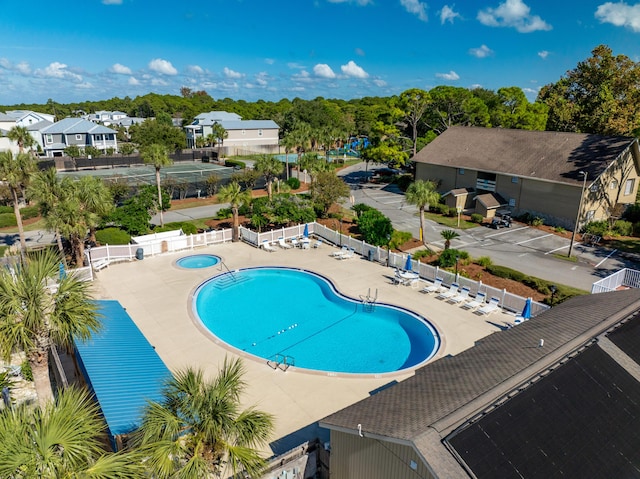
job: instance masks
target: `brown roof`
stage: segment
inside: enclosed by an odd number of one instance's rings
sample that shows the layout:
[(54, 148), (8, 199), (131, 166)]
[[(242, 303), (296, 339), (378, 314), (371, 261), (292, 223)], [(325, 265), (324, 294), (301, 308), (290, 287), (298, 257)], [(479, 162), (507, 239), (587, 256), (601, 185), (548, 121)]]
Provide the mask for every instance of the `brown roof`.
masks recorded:
[(480, 195), (476, 196), (475, 199), (481, 203), (485, 208), (490, 209), (496, 209), (503, 205), (506, 205), (507, 203), (499, 194), (493, 193), (487, 193)]
[[(555, 364), (567, 355), (631, 314), (640, 309), (640, 288), (630, 290), (590, 295), (573, 298), (512, 329), (495, 333), (477, 342), (475, 346), (455, 356), (444, 357), (417, 370), (414, 376), (325, 418), (320, 426), (354, 430), (361, 424), (363, 433), (392, 438), (416, 443), (431, 427), (444, 435), (493, 403), (509, 391)], [(544, 339), (544, 348), (537, 347), (540, 339)]]
[(514, 130), (508, 129), (452, 126), (417, 153), (414, 159), (417, 163), (423, 163), (492, 172), (521, 177), (534, 178), (573, 184), (583, 182), (579, 172), (584, 171), (588, 173), (588, 180), (592, 180), (600, 176), (612, 161), (616, 160), (636, 139), (626, 137), (611, 137), (589, 134), (543, 131)]

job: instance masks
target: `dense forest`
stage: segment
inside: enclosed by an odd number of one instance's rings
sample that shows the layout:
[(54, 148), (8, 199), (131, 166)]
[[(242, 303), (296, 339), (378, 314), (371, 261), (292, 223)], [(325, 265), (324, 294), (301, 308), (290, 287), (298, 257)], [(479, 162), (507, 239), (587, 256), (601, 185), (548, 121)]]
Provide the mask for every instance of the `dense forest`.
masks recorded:
[(58, 119), (103, 110), (120, 110), (134, 117), (165, 117), (180, 118), (185, 125), (200, 113), (217, 110), (237, 113), (244, 119), (273, 119), (279, 126), (284, 148), (291, 144), (291, 151), (307, 141), (311, 148), (337, 143), (355, 135), (368, 136), (372, 146), (368, 153), (371, 159), (395, 157), (398, 163), (402, 163), (449, 126), (457, 125), (564, 131), (632, 136), (640, 136), (640, 116), (636, 114), (640, 101), (640, 64), (623, 55), (614, 55), (609, 47), (601, 45), (592, 50), (592, 56), (581, 62), (557, 81), (542, 88), (534, 102), (530, 102), (520, 87), (511, 86), (493, 90), (481, 88), (470, 89), (451, 86), (438, 86), (430, 90), (410, 89), (397, 96), (385, 97), (367, 97), (351, 100), (316, 98), (312, 100), (286, 99), (274, 102), (260, 100), (255, 102), (226, 98), (214, 99), (205, 91), (194, 91), (184, 86), (177, 95), (149, 93), (132, 99), (128, 97), (66, 104), (60, 104), (51, 99), (45, 104), (25, 104), (0, 106), (0, 110), (26, 109), (54, 114)]

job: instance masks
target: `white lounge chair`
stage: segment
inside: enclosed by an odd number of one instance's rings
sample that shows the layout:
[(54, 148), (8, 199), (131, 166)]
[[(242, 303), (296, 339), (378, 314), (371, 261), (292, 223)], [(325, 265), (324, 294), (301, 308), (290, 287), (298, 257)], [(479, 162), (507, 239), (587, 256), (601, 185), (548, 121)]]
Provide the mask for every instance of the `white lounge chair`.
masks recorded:
[(300, 247), (303, 249), (309, 249), (310, 247), (310, 240), (307, 238), (302, 238), (304, 239), (300, 240)]
[(273, 247), (268, 240), (263, 240), (262, 245), (263, 249), (269, 252), (275, 252), (276, 250), (277, 249)]
[(295, 238), (291, 238), (291, 243), (293, 246), (294, 247), (298, 247), (300, 246), (300, 242)]
[(456, 304), (458, 304), (467, 300), (469, 296), (470, 289), (467, 287), (462, 287), (459, 293), (452, 297), (447, 300), (449, 302)]
[(354, 257), (355, 250), (353, 249), (355, 248), (350, 248), (344, 253), (337, 257), (342, 260), (345, 259), (350, 259)]
[(283, 237), (280, 237), (278, 240), (278, 244), (281, 248), (286, 249), (291, 249), (292, 247), (293, 246), (287, 243), (286, 243)]
[(331, 256), (338, 258), (349, 251), (347, 246), (341, 246), (343, 247), (339, 250), (333, 251), (331, 254)]
[(475, 309), (485, 304), (486, 298), (486, 293), (480, 292), (478, 292), (474, 298), (468, 301), (462, 305), (462, 309), (463, 308), (471, 310)]
[(498, 310), (499, 302), (499, 298), (493, 297), (492, 297), (486, 305), (476, 311), (476, 313), (480, 314), (481, 315), (487, 315), (492, 313)]
[(322, 246), (323, 242), (321, 239), (319, 239), (314, 243), (313, 248), (318, 248)]
[(459, 284), (457, 283), (452, 283), (447, 291), (440, 293), (437, 297), (438, 299), (442, 299), (447, 300), (453, 297), (459, 293)]
[(434, 293), (442, 291), (443, 287), (442, 286), (443, 279), (441, 278), (436, 278), (433, 283), (424, 287), (421, 291), (421, 292), (426, 293)]

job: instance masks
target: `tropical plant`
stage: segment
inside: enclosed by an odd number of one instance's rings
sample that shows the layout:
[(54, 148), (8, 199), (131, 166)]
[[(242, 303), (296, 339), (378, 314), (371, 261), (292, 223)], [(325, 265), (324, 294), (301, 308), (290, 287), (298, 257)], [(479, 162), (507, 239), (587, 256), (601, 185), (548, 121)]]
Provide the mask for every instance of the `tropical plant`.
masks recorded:
[(62, 200), (65, 192), (63, 191), (60, 178), (58, 177), (55, 167), (44, 171), (40, 171), (33, 175), (29, 186), (27, 189), (27, 194), (30, 199), (34, 199), (37, 203), (41, 214), (44, 219), (46, 228), (55, 234), (59, 251), (66, 267), (66, 259), (60, 229), (62, 225), (56, 209)]
[(283, 163), (273, 156), (267, 155), (261, 155), (256, 161), (254, 167), (256, 171), (257, 171), (265, 178), (269, 200), (272, 200), (272, 186), (273, 182), (278, 176), (282, 174), (284, 167)]
[[(90, 297), (90, 284), (70, 275), (59, 277), (60, 258), (51, 248), (28, 254), (12, 271), (7, 268), (0, 268), (0, 353), (5, 360), (16, 350), (24, 351), (32, 367), (39, 399), (42, 405), (52, 397), (48, 366), (49, 350), (52, 343), (71, 350), (74, 338), (87, 339), (100, 328), (96, 304)], [(47, 285), (57, 277), (58, 288), (51, 288)]]
[(82, 154), (82, 151), (78, 145), (70, 145), (65, 148), (64, 147), (63, 153), (73, 159), (79, 158)]
[(208, 196), (212, 196), (216, 194), (218, 186), (221, 180), (220, 176), (214, 173), (212, 173), (207, 177), (205, 181), (205, 185), (206, 191)]
[(42, 478), (52, 478), (133, 479), (145, 476), (144, 464), (141, 457), (135, 452), (108, 453), (103, 447), (102, 436), (105, 426), (97, 404), (87, 391), (71, 387), (60, 392), (55, 401), (34, 409), (33, 407), (25, 403), (13, 408), (7, 408), (0, 412), (0, 476), (13, 479)]
[(172, 160), (169, 158), (167, 148), (163, 145), (158, 143), (154, 143), (143, 149), (141, 155), (144, 163), (153, 165), (155, 169), (156, 184), (157, 188), (158, 208), (161, 226), (164, 226), (162, 194), (160, 172), (161, 168), (172, 164)]
[(311, 185), (310, 191), (312, 200), (324, 217), (326, 217), (330, 207), (336, 202), (349, 197), (350, 190), (348, 185), (332, 171), (318, 173), (315, 180)]
[(362, 213), (358, 221), (358, 227), (363, 236), (364, 240), (369, 244), (381, 246), (388, 245), (390, 242), (394, 231), (392, 225), (391, 220), (376, 209), (372, 209)]
[(249, 190), (243, 190), (237, 182), (232, 182), (221, 188), (218, 196), (220, 201), (230, 203), (233, 217), (232, 241), (236, 242), (239, 241), (239, 208), (241, 205), (248, 204), (251, 200), (251, 194)]
[(426, 241), (424, 235), (424, 223), (425, 221), (424, 212), (429, 210), (429, 205), (439, 203), (440, 195), (436, 190), (437, 185), (433, 181), (427, 180), (418, 180), (408, 186), (405, 196), (407, 202), (418, 207), (420, 215), (420, 231), (421, 239), (426, 246)]
[(258, 449), (266, 444), (273, 431), (273, 417), (252, 407), (241, 411), (240, 403), (246, 384), (243, 379), (244, 369), (240, 359), (232, 360), (225, 359), (217, 377), (212, 380), (206, 380), (203, 371), (189, 368), (183, 371), (178, 371), (165, 387), (162, 401), (152, 402), (146, 408), (140, 428), (132, 437), (132, 444), (145, 454), (146, 462), (154, 477), (196, 479), (207, 477), (227, 477), (243, 471), (250, 477), (257, 478), (266, 464)]
[(440, 233), (442, 237), (445, 241), (444, 248), (446, 250), (450, 248), (451, 244), (451, 240), (452, 240), (459, 237), (460, 236), (456, 231), (449, 229), (448, 230), (444, 230)]
[(20, 212), (20, 199), (23, 195), (23, 190), (27, 185), (31, 175), (36, 172), (37, 168), (35, 160), (31, 155), (24, 153), (20, 153), (14, 158), (13, 153), (8, 150), (0, 153), (0, 179), (5, 182), (9, 188), (11, 193), (13, 206), (18, 228), (22, 255), (26, 250), (26, 242), (23, 224)]
[(8, 139), (17, 143), (19, 149), (19, 153), (23, 153), (25, 148), (29, 148), (33, 147), (36, 143), (35, 139), (31, 135), (26, 127), (20, 126), (14, 126), (8, 131), (7, 135)]
[(218, 161), (220, 158), (220, 153), (223, 146), (224, 140), (228, 138), (228, 132), (220, 123), (216, 122), (212, 126), (212, 134), (215, 138), (218, 144)]

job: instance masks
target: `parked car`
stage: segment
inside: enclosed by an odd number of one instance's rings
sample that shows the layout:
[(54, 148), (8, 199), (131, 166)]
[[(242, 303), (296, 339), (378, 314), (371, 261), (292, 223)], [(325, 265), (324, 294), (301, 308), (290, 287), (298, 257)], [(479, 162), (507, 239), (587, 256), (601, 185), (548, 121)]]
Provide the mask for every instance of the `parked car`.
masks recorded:
[(495, 229), (499, 229), (503, 227), (505, 227), (510, 228), (512, 223), (512, 219), (510, 215), (508, 214), (504, 214), (500, 216), (495, 216), (492, 220), (490, 226)]

